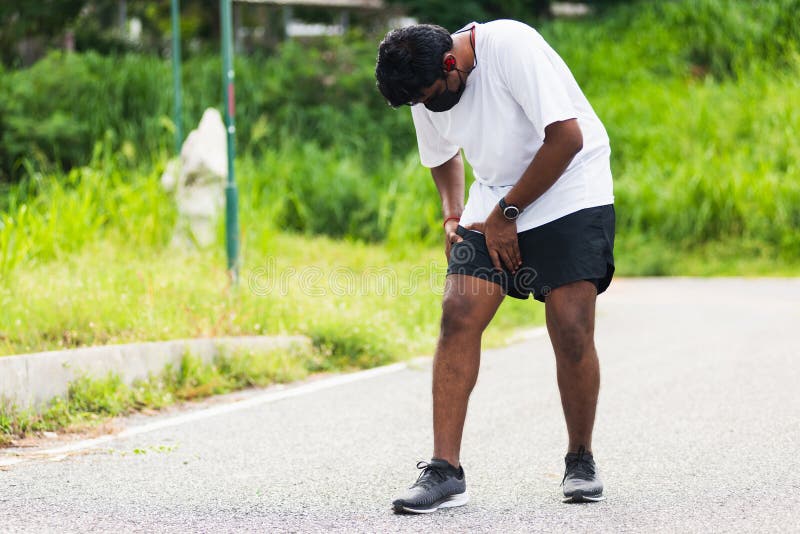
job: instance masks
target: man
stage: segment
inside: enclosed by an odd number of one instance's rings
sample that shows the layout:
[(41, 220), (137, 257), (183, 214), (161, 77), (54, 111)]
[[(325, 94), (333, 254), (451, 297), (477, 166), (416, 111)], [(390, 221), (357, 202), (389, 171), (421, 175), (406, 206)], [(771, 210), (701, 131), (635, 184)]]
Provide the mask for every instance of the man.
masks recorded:
[[(601, 501), (603, 489), (592, 455), (591, 441), (599, 386), (599, 365), (594, 343), (595, 299), (609, 286), (613, 273), (614, 210), (608, 135), (564, 62), (534, 29), (517, 21), (499, 20), (483, 24), (473, 23), (452, 35), (438, 25), (416, 25), (389, 32), (380, 45), (376, 71), (378, 88), (392, 107), (410, 104), (422, 164), (430, 169), (442, 201), (448, 271), (444, 293), (440, 335), (433, 366), (433, 404), (434, 450), (431, 462), (419, 462), (420, 478), (392, 503), (396, 512), (428, 513), (440, 508), (464, 505), (468, 501), (464, 472), (459, 456), (468, 399), (478, 375), (481, 336), (505, 295), (525, 299), (530, 295), (545, 303), (547, 326), (557, 362), (557, 377), (569, 439), (563, 488), (565, 502)], [(475, 180), (464, 208), (464, 172), (460, 149), (473, 167)]]

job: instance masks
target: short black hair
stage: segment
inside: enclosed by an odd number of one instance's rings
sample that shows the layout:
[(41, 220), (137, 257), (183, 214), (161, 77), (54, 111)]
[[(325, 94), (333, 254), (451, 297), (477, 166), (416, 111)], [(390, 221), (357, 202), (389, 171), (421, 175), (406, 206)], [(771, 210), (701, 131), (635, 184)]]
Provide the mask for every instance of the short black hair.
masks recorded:
[(422, 96), (422, 89), (430, 86), (438, 79), (443, 77), (442, 56), (454, 46), (449, 31), (440, 26), (428, 24), (418, 24), (390, 31), (380, 44), (376, 67), (377, 87), (392, 107), (398, 107)]

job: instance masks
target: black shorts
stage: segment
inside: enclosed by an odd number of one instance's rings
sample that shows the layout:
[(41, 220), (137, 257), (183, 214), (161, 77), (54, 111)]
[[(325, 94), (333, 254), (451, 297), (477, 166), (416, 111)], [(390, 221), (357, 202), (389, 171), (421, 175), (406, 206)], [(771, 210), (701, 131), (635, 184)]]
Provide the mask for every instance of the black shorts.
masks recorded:
[(513, 275), (505, 267), (502, 272), (495, 269), (490, 258), (483, 234), (458, 226), (456, 232), (464, 240), (452, 246), (447, 274), (461, 274), (485, 279), (500, 285), (504, 293), (514, 298), (527, 299), (531, 293), (536, 300), (544, 302), (550, 291), (562, 285), (581, 280), (588, 280), (595, 284), (598, 294), (606, 290), (610, 284), (615, 269), (613, 255), (615, 231), (615, 207), (611, 204), (580, 210), (538, 227), (521, 232), (518, 236), (522, 267)]

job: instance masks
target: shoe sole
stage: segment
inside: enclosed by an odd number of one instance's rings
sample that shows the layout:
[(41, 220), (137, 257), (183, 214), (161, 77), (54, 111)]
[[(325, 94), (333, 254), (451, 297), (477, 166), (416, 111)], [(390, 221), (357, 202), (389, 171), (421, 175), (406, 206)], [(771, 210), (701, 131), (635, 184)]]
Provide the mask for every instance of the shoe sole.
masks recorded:
[(469, 497), (467, 492), (456, 494), (450, 496), (435, 503), (430, 508), (414, 508), (406, 506), (398, 505), (393, 506), (395, 513), (425, 514), (434, 512), (441, 508), (451, 508), (466, 505), (469, 501)]
[(565, 496), (562, 501), (564, 503), (580, 503), (599, 502), (605, 500), (605, 498), (602, 494), (598, 495), (587, 495), (580, 491), (576, 491), (570, 496)]

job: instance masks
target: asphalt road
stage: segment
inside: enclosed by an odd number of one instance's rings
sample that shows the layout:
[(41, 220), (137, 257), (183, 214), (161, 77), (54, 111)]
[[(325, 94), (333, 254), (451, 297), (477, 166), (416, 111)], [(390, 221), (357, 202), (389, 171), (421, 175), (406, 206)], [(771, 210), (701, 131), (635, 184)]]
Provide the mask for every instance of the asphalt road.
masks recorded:
[[(470, 404), (462, 456), (472, 501), (467, 506), (424, 516), (394, 516), (389, 509), (393, 495), (417, 477), (416, 460), (430, 458), (430, 362), (355, 381), (172, 424), (175, 414), (131, 420), (131, 426), (165, 420), (164, 428), (117, 439), (82, 454), (23, 462), (0, 471), (0, 532), (150, 532), (405, 531), (502, 532), (525, 531), (568, 532), (785, 532), (800, 531), (800, 280), (658, 280), (618, 280), (599, 302), (597, 342), (602, 364), (602, 386), (594, 450), (606, 487), (606, 502), (568, 506), (559, 501), (565, 439), (551, 351), (546, 335), (507, 348), (485, 352), (480, 377)], [(264, 391), (238, 396), (254, 399)]]

